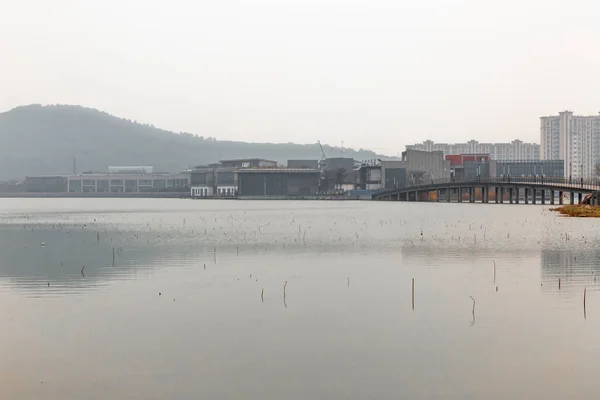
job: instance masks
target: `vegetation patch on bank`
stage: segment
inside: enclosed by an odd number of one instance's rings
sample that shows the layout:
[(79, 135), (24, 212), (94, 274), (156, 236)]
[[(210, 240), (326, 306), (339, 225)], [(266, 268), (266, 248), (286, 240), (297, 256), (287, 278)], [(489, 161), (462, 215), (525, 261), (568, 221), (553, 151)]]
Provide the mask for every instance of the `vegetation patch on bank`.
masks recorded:
[(551, 211), (559, 212), (560, 214), (572, 217), (579, 217), (600, 218), (600, 206), (582, 205), (567, 205), (555, 208), (552, 208)]

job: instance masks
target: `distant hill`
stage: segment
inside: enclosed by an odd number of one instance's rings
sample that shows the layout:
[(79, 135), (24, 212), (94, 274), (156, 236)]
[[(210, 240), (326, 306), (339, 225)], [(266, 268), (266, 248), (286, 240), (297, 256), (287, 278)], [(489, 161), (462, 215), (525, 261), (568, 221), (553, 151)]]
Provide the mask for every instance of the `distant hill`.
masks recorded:
[[(79, 106), (57, 105), (51, 106), (31, 105), (16, 108), (0, 114), (0, 180), (21, 179), (26, 176), (49, 174), (70, 174), (73, 169), (73, 157), (77, 163), (77, 171), (106, 171), (109, 165), (153, 165), (156, 171), (176, 172), (194, 165), (210, 163), (225, 159), (256, 157), (275, 160), (284, 163), (289, 159), (320, 159), (321, 152), (318, 145), (279, 144), (224, 141), (197, 136), (187, 133), (175, 133), (114, 116), (97, 110)], [(356, 150), (324, 146), (327, 157), (352, 157), (358, 160), (390, 159), (366, 150)]]

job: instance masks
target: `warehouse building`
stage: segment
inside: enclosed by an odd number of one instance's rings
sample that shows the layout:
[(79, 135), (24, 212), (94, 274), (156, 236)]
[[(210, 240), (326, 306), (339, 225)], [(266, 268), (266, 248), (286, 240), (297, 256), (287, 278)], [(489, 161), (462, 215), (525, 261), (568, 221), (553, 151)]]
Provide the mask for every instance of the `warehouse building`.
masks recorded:
[(238, 170), (239, 198), (277, 198), (311, 196), (317, 196), (319, 185), (320, 172), (316, 170), (306, 169), (284, 168), (250, 168)]

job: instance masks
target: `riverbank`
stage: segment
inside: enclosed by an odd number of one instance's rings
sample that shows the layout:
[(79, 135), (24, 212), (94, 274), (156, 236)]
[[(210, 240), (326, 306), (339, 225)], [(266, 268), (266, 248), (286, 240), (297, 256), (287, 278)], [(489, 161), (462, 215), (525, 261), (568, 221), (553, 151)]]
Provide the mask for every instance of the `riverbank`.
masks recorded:
[(559, 212), (560, 214), (565, 215), (570, 217), (589, 218), (600, 218), (600, 206), (582, 205), (566, 205), (556, 208), (552, 208), (551, 211)]

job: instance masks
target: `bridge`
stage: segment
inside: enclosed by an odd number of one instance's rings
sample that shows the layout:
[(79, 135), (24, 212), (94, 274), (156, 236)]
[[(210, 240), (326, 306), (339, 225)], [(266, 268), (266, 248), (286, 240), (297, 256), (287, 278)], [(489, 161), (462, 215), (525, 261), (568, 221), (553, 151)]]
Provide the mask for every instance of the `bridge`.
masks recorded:
[(373, 195), (373, 200), (403, 201), (472, 202), (489, 203), (491, 199), (494, 203), (502, 203), (519, 204), (521, 201), (526, 204), (548, 204), (555, 204), (557, 199), (559, 204), (563, 204), (565, 196), (570, 195), (570, 204), (582, 203), (585, 195), (591, 195), (590, 204), (600, 205), (600, 179), (531, 177), (524, 177), (518, 178), (505, 176), (502, 177), (461, 179), (451, 178), (436, 180), (423, 180), (411, 186), (378, 192)]

